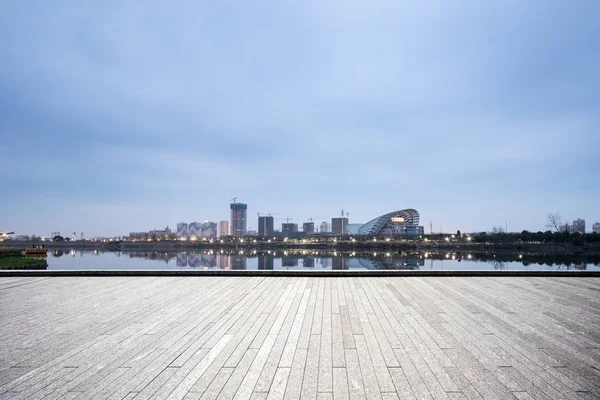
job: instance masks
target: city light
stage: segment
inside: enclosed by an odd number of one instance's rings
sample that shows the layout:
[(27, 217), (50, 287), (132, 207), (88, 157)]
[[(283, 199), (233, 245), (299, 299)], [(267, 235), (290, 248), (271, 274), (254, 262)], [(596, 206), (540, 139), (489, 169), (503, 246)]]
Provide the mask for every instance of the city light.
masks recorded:
[(447, 236), (445, 239), (446, 242), (449, 242), (450, 240), (449, 236), (448, 238)]

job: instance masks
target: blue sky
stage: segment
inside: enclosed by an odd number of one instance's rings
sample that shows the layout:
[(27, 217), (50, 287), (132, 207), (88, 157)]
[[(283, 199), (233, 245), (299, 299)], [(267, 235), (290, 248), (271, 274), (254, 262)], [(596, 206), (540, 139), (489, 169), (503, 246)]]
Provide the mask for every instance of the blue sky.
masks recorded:
[(600, 4), (596, 1), (380, 1), (362, 2), (349, 0), (176, 2), (142, 1), (25, 1), (0, 3), (0, 159), (0, 230), (11, 229), (23, 234), (49, 235), (51, 231), (85, 232), (87, 236), (119, 235), (189, 221), (228, 219), (230, 197), (249, 204), (249, 226), (256, 228), (256, 212), (269, 213), (301, 223), (311, 217), (318, 223), (348, 210), (351, 222), (363, 222), (394, 209), (417, 208), (426, 227), (431, 220), (436, 230), (486, 231), (507, 221), (509, 230), (544, 230), (547, 212), (558, 212), (566, 219), (585, 218), (589, 224), (600, 219), (600, 23)]

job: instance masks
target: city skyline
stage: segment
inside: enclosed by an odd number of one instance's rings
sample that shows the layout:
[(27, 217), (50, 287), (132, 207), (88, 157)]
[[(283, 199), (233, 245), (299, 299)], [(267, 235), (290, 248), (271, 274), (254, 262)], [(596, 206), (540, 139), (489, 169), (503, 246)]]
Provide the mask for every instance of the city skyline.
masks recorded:
[(599, 136), (600, 50), (597, 2), (493, 1), (482, 3), (463, 1), (405, 4), (393, 1), (357, 2), (306, 2), (298, 4), (202, 4), (191, 2), (161, 7), (135, 2), (36, 4), (14, 2), (1, 6), (0, 25), (6, 39), (0, 46), (0, 150), (2, 154), (0, 210), (0, 229), (22, 234), (83, 231), (88, 236), (114, 236), (172, 226), (181, 221), (230, 220), (228, 200), (235, 197), (248, 205), (248, 229), (258, 230), (256, 213), (277, 215), (276, 226), (288, 217), (294, 223), (331, 221), (342, 209), (350, 212), (350, 222), (365, 222), (390, 210), (411, 207), (418, 209), (427, 232), (431, 220), (435, 231), (485, 231), (507, 224), (509, 231), (546, 231), (546, 214), (559, 212), (564, 220), (585, 219), (589, 226), (600, 219)]

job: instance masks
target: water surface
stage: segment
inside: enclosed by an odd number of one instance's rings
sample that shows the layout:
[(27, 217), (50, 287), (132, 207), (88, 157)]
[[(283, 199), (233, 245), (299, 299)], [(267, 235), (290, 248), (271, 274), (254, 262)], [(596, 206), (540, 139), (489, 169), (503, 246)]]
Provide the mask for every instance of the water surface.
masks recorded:
[(244, 270), (435, 270), (524, 270), (532, 271), (566, 270), (600, 270), (600, 266), (597, 259), (591, 260), (584, 256), (571, 257), (548, 256), (544, 257), (516, 254), (491, 254), (443, 253), (350, 253), (342, 254), (309, 250), (292, 252), (276, 251), (263, 252), (247, 251), (226, 252), (228, 251), (167, 252), (147, 251), (141, 252), (85, 250), (49, 250), (47, 260), (49, 270), (171, 270), (176, 269), (199, 270), (219, 269)]

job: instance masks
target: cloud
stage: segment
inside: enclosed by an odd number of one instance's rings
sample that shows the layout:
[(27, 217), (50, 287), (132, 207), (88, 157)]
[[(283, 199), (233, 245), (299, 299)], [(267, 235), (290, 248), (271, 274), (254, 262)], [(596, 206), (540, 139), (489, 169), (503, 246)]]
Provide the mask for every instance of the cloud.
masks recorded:
[[(600, 218), (592, 206), (600, 191), (593, 183), (600, 166), (595, 150), (600, 144), (597, 132), (600, 85), (594, 74), (600, 67), (597, 19), (600, 7), (593, 1), (578, 1), (567, 4), (511, 1), (481, 3), (430, 1), (417, 4), (388, 1), (310, 1), (297, 4), (271, 2), (179, 3), (168, 7), (158, 2), (108, 2), (93, 4), (67, 1), (50, 8), (45, 2), (6, 3), (0, 8), (0, 34), (7, 39), (0, 44), (0, 146), (6, 166), (0, 173), (5, 190), (0, 200), (0, 217), (14, 229), (30, 234), (58, 223), (50, 217), (31, 217), (30, 210), (38, 201), (71, 209), (58, 219), (66, 226), (81, 225), (80, 215), (90, 213), (81, 229), (92, 234), (121, 234), (142, 223), (142, 214), (151, 228), (181, 221), (227, 218), (227, 199), (237, 196), (250, 204), (250, 212), (276, 212), (298, 219), (336, 215), (342, 207), (350, 211), (354, 221), (365, 221), (392, 208), (416, 207), (426, 220), (443, 220), (448, 229), (488, 230), (497, 213), (509, 215), (514, 229), (539, 229), (548, 210), (593, 219)], [(558, 199), (538, 217), (540, 199)], [(574, 193), (571, 197), (556, 197), (557, 190)], [(134, 218), (130, 210), (147, 210)], [(93, 215), (94, 206), (105, 215)]]

